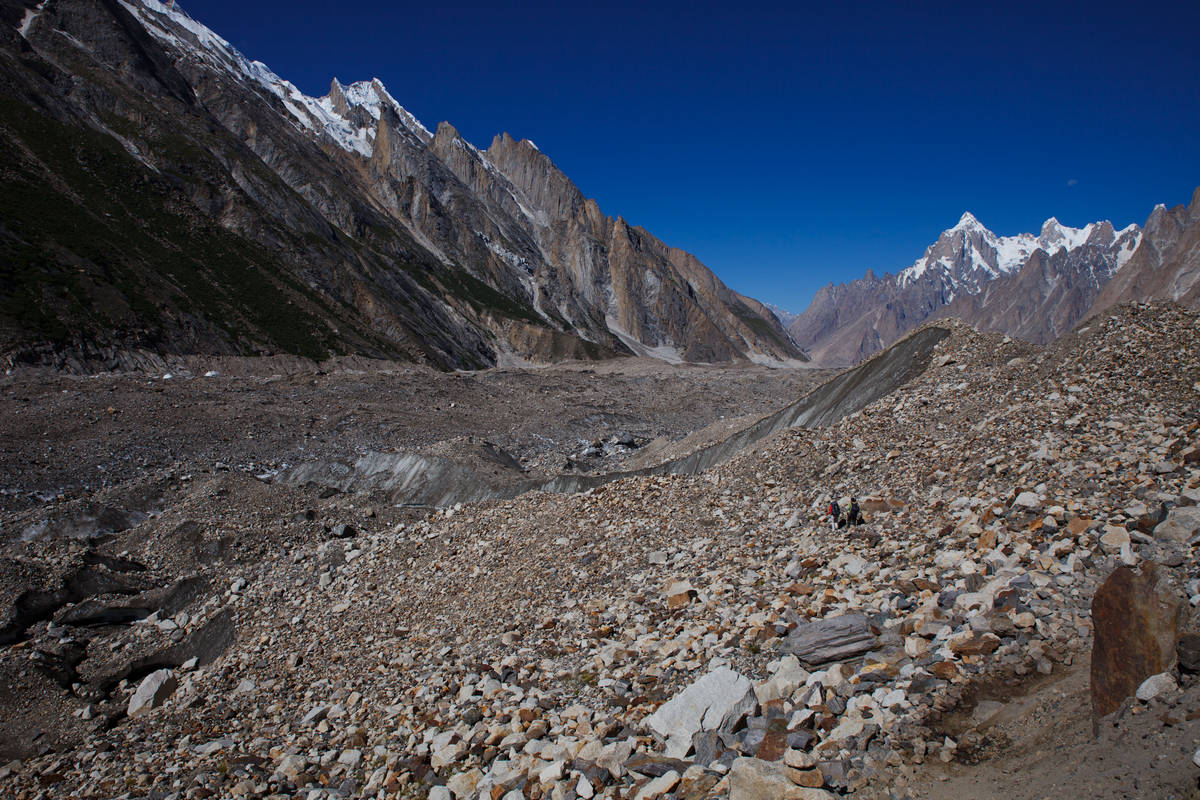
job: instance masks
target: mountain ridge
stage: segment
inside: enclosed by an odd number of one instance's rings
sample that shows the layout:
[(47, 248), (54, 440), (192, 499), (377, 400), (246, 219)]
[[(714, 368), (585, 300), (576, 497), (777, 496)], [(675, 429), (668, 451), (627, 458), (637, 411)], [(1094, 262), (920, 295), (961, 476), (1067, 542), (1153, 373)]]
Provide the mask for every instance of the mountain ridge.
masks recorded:
[[(448, 122), (431, 132), (396, 101), (378, 79), (345, 84), (334, 78), (325, 97), (311, 98), (177, 8), (152, 1), (75, 0), (49, 5), (6, 0), (0, 7), (7, 102), (20, 106), (4, 129), (7, 152), (28, 155), (7, 179), (6, 193), (93, 219), (93, 240), (112, 251), (98, 264), (93, 246), (74, 242), (48, 221), (5, 207), (3, 245), (23, 263), (3, 298), (2, 349), (9, 363), (55, 363), (63, 349), (92, 353), (128, 347), (167, 352), (287, 352), (314, 357), (345, 353), (423, 361), (446, 369), (640, 353), (671, 360), (799, 362), (804, 356), (761, 305), (730, 290), (693, 257), (684, 257), (642, 230), (605, 216), (537, 147), (500, 134), (486, 152), (465, 141)], [(77, 174), (79, 159), (113, 161), (112, 172)], [(47, 147), (36, 130), (49, 124), (61, 146)], [(218, 240), (231, 252), (225, 263), (208, 250)], [(164, 272), (162, 250), (184, 253)], [(80, 181), (90, 181), (91, 198), (81, 205)]]
[(1135, 256), (1143, 244), (1142, 228), (1134, 224), (1118, 230), (1106, 219), (1075, 228), (1061, 224), (1054, 216), (1044, 222), (1039, 232), (999, 237), (967, 210), (955, 225), (943, 231), (911, 266), (879, 276), (869, 268), (862, 278), (820, 288), (809, 307), (789, 322), (789, 330), (796, 342), (809, 352), (815, 362), (830, 366), (850, 365), (878, 351), (928, 319), (953, 316), (986, 330), (1003, 332), (1042, 344), (1059, 337), (1090, 312), (1101, 291)]

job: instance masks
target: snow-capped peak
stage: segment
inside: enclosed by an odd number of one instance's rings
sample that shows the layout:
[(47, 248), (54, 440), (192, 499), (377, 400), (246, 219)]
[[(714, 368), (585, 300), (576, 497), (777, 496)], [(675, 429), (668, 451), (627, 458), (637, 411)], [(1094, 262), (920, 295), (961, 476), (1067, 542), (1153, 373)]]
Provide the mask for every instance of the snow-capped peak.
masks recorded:
[(415, 117), (394, 100), (378, 79), (358, 82), (343, 86), (335, 80), (330, 94), (319, 99), (306, 95), (293, 84), (279, 77), (261, 62), (249, 60), (215, 32), (190, 17), (177, 3), (169, 6), (154, 0), (121, 0), (122, 4), (152, 35), (200, 59), (259, 85), (280, 99), (297, 126), (311, 131), (314, 136), (330, 141), (345, 150), (369, 157), (372, 153), (375, 128), (355, 125), (336, 109), (331, 97), (335, 88), (341, 91), (351, 107), (363, 107), (375, 120), (379, 119), (381, 106), (386, 105), (392, 109), (405, 127), (426, 143), (433, 136)]
[(950, 231), (972, 228), (984, 228), (979, 221), (970, 211), (965, 211), (960, 218), (958, 222)]
[(1091, 223), (1081, 228), (1066, 227), (1054, 217), (1045, 220), (1038, 235), (1023, 233), (1012, 236), (998, 236), (982, 225), (972, 213), (965, 212), (954, 227), (946, 230), (921, 258), (898, 275), (899, 285), (906, 286), (929, 274), (939, 276), (945, 286), (947, 302), (959, 293), (973, 294), (979, 290), (981, 283), (1021, 269), (1038, 249), (1052, 255), (1064, 249), (1071, 251), (1089, 243), (1109, 247), (1120, 244), (1116, 255), (1118, 269), (1128, 260), (1140, 239), (1140, 231), (1135, 224), (1114, 233), (1110, 222)]
[[(392, 97), (380, 79), (376, 77), (368, 81), (359, 81), (344, 86), (334, 79), (334, 88), (340, 90), (350, 108), (362, 108), (376, 121), (380, 119), (383, 107), (389, 107), (400, 120), (402, 124), (423, 141), (427, 142), (433, 138), (433, 134), (413, 115)], [(321, 104), (336, 112), (333, 100), (333, 88), (331, 93), (319, 99)]]

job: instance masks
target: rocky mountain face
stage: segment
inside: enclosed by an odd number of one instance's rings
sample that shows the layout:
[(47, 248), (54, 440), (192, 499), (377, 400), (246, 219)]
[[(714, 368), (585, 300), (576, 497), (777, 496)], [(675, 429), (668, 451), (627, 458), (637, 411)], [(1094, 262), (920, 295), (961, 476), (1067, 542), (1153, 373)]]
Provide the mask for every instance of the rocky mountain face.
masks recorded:
[(852, 364), (876, 352), (928, 319), (953, 315), (985, 330), (1003, 332), (1043, 344), (1069, 330), (1088, 310), (1106, 282), (1135, 254), (1143, 235), (1136, 225), (1117, 231), (1109, 222), (1093, 223), (1079, 229), (1064, 226), (1051, 217), (1037, 234), (998, 237), (967, 212), (955, 226), (943, 232), (918, 261), (898, 274), (877, 277), (870, 269), (862, 279), (821, 289), (808, 308), (788, 326), (793, 337), (819, 364), (836, 365)]
[(1188, 206), (1180, 205), (1168, 210), (1164, 205), (1156, 206), (1145, 226), (1141, 245), (1130, 260), (1103, 289), (1093, 305), (1092, 313), (1097, 313), (1119, 303), (1145, 299), (1160, 299), (1180, 302), (1194, 309), (1200, 308), (1200, 187), (1197, 187)]
[(475, 148), (446, 123), (431, 132), (401, 106), (378, 80), (344, 85), (335, 80), (324, 98), (309, 97), (174, 7), (152, 1), (74, 0), (39, 5), (28, 0), (0, 0), (1, 145), (7, 167), (0, 175), (0, 240), (7, 271), (0, 293), (0, 347), (9, 362), (69, 363), (115, 367), (138, 362), (137, 353), (292, 353), (318, 358), (342, 352), (421, 361), (445, 368), (486, 366), (510, 359), (594, 358), (633, 353), (686, 361), (784, 361), (804, 358), (780, 325), (763, 306), (730, 290), (697, 260), (622, 220), (606, 216), (530, 142), (499, 135), (486, 152)]

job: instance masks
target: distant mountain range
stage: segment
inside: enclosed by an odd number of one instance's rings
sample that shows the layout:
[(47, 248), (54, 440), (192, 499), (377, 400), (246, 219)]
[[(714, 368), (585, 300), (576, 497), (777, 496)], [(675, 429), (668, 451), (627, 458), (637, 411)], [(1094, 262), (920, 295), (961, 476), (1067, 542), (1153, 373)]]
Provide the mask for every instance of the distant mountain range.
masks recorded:
[(347, 353), (422, 361), (443, 368), (479, 368), (499, 363), (640, 354), (673, 361), (795, 363), (805, 357), (766, 307), (729, 289), (692, 255), (664, 244), (647, 231), (604, 214), (533, 143), (499, 135), (485, 152), (468, 143), (446, 122), (431, 132), (397, 102), (378, 79), (346, 85), (334, 80), (326, 97), (310, 98), (182, 11), (151, 0), (0, 0), (0, 259), (0, 357), (9, 362), (122, 367), (131, 352), (329, 355)]
[(998, 331), (1037, 343), (1047, 343), (1068, 331), (1082, 319), (1117, 302), (1155, 298), (1174, 300), (1196, 307), (1200, 299), (1200, 187), (1188, 207), (1155, 207), (1143, 229), (1133, 225), (1118, 231), (1108, 222), (1096, 222), (1079, 229), (1064, 226), (1051, 217), (1037, 235), (996, 236), (968, 212), (926, 249), (923, 256), (906, 269), (879, 277), (869, 270), (864, 277), (845, 284), (831, 284), (819, 290), (809, 307), (798, 315), (776, 312), (795, 340), (819, 365), (836, 366), (853, 364), (881, 350), (928, 319), (955, 316), (983, 330)]

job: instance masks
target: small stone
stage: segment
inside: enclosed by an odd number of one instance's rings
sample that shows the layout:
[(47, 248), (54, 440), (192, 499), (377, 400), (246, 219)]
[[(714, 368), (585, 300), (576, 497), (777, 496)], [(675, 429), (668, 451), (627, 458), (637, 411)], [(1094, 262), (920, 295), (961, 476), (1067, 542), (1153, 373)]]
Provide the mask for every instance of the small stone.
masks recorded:
[(805, 770), (810, 769), (816, 766), (818, 762), (817, 758), (811, 753), (794, 749), (789, 749), (784, 754), (783, 760), (786, 765), (797, 770)]
[(980, 634), (974, 631), (970, 631), (950, 637), (948, 643), (951, 651), (958, 655), (971, 655), (990, 654), (998, 648), (1001, 642), (999, 637), (991, 633)]
[(833, 799), (834, 795), (822, 789), (800, 786), (794, 783), (782, 771), (790, 768), (753, 758), (743, 758), (735, 759), (730, 769), (728, 777), (729, 785), (729, 800), (820, 800)]
[(821, 788), (824, 784), (824, 776), (820, 768), (802, 769), (787, 768), (785, 771), (789, 779), (798, 786), (814, 788)]
[(322, 704), (315, 707), (308, 712), (301, 720), (301, 725), (313, 725), (319, 723), (328, 716), (330, 708), (329, 704)]
[(1181, 637), (1177, 645), (1177, 654), (1179, 666), (1184, 672), (1195, 673), (1200, 672), (1200, 634), (1188, 634)]
[(298, 776), (304, 772), (308, 765), (307, 759), (300, 755), (290, 754), (285, 756), (281, 759), (277, 768), (277, 772), (294, 781)]
[(475, 797), (476, 789), (483, 778), (483, 774), (477, 767), (463, 772), (459, 772), (447, 779), (446, 786), (458, 800)]
[(230, 794), (235, 797), (243, 797), (251, 795), (256, 792), (256, 787), (253, 781), (248, 779), (244, 779), (233, 786), (230, 790)]
[(641, 788), (635, 796), (635, 800), (653, 800), (667, 793), (679, 783), (680, 779), (680, 773), (671, 771), (663, 775), (650, 781)]

